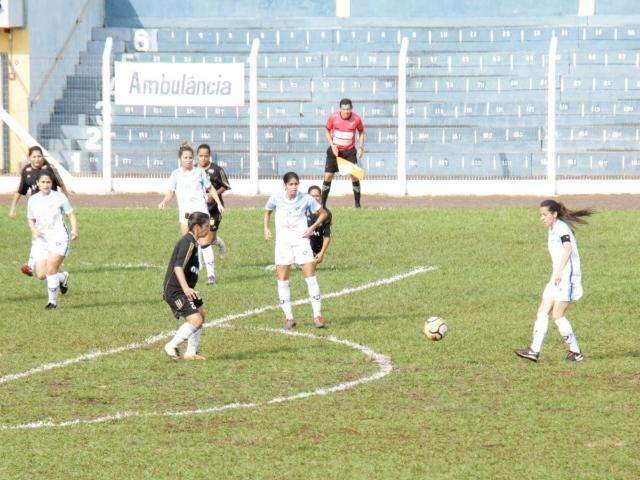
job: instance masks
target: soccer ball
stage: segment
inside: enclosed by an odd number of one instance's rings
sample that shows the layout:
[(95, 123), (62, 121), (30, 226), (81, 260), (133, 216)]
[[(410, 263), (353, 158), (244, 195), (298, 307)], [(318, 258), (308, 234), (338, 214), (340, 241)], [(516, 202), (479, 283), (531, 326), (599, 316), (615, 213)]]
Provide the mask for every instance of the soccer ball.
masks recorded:
[(444, 338), (448, 330), (448, 326), (441, 318), (436, 316), (432, 316), (427, 319), (424, 325), (423, 332), (428, 339), (434, 341), (438, 341)]

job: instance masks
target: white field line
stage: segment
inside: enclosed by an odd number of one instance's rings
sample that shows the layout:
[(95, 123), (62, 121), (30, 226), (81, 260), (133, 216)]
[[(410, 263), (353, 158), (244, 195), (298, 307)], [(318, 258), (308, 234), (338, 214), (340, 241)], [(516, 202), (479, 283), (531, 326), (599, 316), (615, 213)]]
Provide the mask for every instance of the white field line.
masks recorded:
[[(89, 361), (106, 356), (143, 348), (157, 343), (163, 340), (170, 338), (175, 334), (175, 330), (162, 332), (149, 337), (142, 341), (106, 350), (99, 350), (86, 353), (76, 357), (57, 362), (46, 363), (25, 371), (0, 377), (0, 385), (55, 369), (62, 368), (85, 361)], [(321, 295), (323, 299), (334, 298), (393, 283), (419, 274), (436, 270), (434, 266), (422, 266), (415, 268), (408, 272), (383, 279), (367, 283), (359, 286)], [(226, 315), (215, 320), (205, 323), (204, 328), (215, 327), (239, 319), (249, 317), (280, 308), (279, 304), (266, 306), (239, 313)], [(291, 303), (295, 306), (310, 303), (310, 299), (306, 298)]]
[[(232, 409), (251, 408), (285, 402), (317, 395), (322, 395), (345, 390), (380, 379), (389, 374), (394, 367), (388, 357), (360, 344), (330, 336), (318, 336), (314, 334), (266, 328), (258, 328), (258, 330), (327, 341), (356, 349), (374, 361), (379, 367), (378, 371), (370, 375), (348, 382), (344, 382), (328, 387), (320, 387), (308, 392), (302, 392), (288, 396), (280, 396), (264, 402), (235, 403), (193, 410), (181, 411), (149, 412), (127, 411), (92, 419), (76, 419), (59, 422), (52, 420), (45, 420), (15, 425), (0, 425), (0, 430), (11, 430), (34, 429), (52, 427), (65, 427), (84, 424), (93, 424), (130, 418), (181, 416), (221, 412)], [(0, 377), (0, 384), (6, 383), (55, 369), (106, 356), (142, 348), (171, 337), (176, 331), (162, 333), (149, 337), (144, 342), (134, 343), (104, 351), (95, 351), (56, 363), (48, 363), (23, 372)], [(408, 272), (358, 286), (324, 294), (322, 298), (335, 298), (383, 285), (387, 285), (419, 274), (436, 270), (434, 266), (417, 267)], [(268, 311), (278, 309), (280, 305), (271, 305), (235, 314), (231, 314), (205, 324), (203, 328), (220, 327), (233, 320), (256, 315)], [(292, 303), (298, 305), (309, 303), (310, 299), (302, 299)]]
[(188, 410), (143, 412), (139, 411), (125, 411), (90, 419), (75, 419), (57, 422), (53, 420), (45, 420), (13, 425), (0, 425), (0, 430), (22, 430), (46, 428), (60, 428), (81, 425), (90, 425), (131, 418), (172, 417), (176, 417), (224, 412), (228, 410), (253, 408), (282, 403), (295, 400), (347, 390), (363, 384), (378, 380), (389, 374), (393, 369), (393, 365), (389, 357), (377, 352), (366, 346), (347, 340), (340, 339), (333, 336), (320, 336), (309, 333), (286, 331), (281, 329), (257, 328), (255, 330), (263, 331), (330, 342), (352, 348), (361, 352), (377, 364), (378, 370), (372, 374), (353, 380), (290, 395), (286, 396), (279, 396), (266, 401), (242, 403), (237, 402), (224, 405)]

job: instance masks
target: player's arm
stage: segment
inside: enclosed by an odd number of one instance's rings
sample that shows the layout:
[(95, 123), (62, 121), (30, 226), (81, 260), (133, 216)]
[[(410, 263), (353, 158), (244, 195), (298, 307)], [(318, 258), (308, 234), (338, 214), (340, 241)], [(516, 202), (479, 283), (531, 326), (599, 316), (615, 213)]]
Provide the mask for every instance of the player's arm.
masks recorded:
[(35, 219), (29, 218), (28, 219), (28, 224), (32, 234), (32, 238), (36, 238), (40, 235), (40, 231), (37, 229)]
[(338, 150), (336, 146), (333, 142), (333, 138), (331, 134), (331, 130), (327, 127), (326, 131), (325, 129), (325, 134), (330, 147), (333, 153), (337, 158), (338, 155)]
[(358, 139), (359, 145), (359, 147), (357, 151), (357, 157), (359, 158), (364, 154), (365, 146), (366, 135), (365, 132), (364, 127), (365, 126), (361, 125), (362, 129), (360, 130), (359, 131)]
[(324, 236), (323, 239), (323, 243), (320, 252), (316, 255), (315, 260), (316, 264), (318, 264), (322, 262), (331, 242), (331, 237), (329, 236)]
[(186, 297), (190, 300), (195, 300), (199, 295), (197, 291), (188, 286), (184, 272), (182, 266), (174, 266), (174, 271), (176, 278), (182, 289)]
[(563, 248), (562, 256), (556, 270), (553, 274), (554, 284), (559, 285), (562, 279), (562, 274), (566, 265), (567, 265), (573, 249), (570, 239), (570, 235), (561, 235), (561, 240)]
[(78, 238), (78, 229), (77, 218), (73, 209), (67, 213), (71, 226), (71, 240), (74, 240)]
[(269, 226), (272, 210), (266, 209), (264, 210), (263, 219), (263, 223), (264, 237), (267, 241), (272, 239), (272, 234), (269, 228)]
[(315, 222), (311, 225), (305, 231), (303, 235), (304, 238), (308, 238), (312, 236), (314, 231), (324, 222), (328, 215), (326, 210), (322, 206), (316, 212), (312, 212), (313, 214), (318, 216)]
[(167, 192), (160, 203), (159, 202), (158, 208), (162, 209), (166, 208), (167, 204), (172, 200), (175, 194), (175, 190), (168, 190)]
[(17, 214), (17, 206), (20, 199), (23, 195), (18, 192), (15, 192), (13, 196), (10, 208), (9, 215), (10, 218), (16, 218)]
[(219, 173), (219, 180), (221, 184), (221, 185), (217, 190), (218, 194), (221, 195), (226, 191), (231, 189), (227, 174), (226, 174), (225, 170), (221, 167), (220, 166)]
[(216, 189), (211, 186), (207, 191), (211, 200), (217, 204), (218, 209), (220, 213), (223, 213), (224, 209), (217, 191), (216, 190)]

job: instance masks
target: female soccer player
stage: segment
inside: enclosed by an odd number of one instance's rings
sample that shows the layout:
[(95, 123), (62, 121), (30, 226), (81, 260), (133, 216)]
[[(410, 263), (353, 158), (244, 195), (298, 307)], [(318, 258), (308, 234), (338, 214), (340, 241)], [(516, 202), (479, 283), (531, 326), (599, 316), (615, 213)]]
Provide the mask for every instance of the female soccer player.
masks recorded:
[[(320, 264), (324, 258), (331, 242), (331, 231), (332, 215), (329, 209), (325, 207), (327, 217), (313, 233), (310, 238), (310, 243), (315, 259), (316, 265)], [(308, 194), (319, 203), (321, 203), (321, 189), (316, 184), (308, 188)], [(307, 211), (307, 221), (309, 227), (317, 221), (317, 215)]]
[[(68, 194), (61, 179), (55, 170), (45, 159), (41, 147), (36, 145), (29, 148), (28, 153), (28, 162), (22, 169), (20, 175), (20, 182), (12, 200), (9, 213), (9, 218), (16, 218), (17, 214), (17, 206), (21, 197), (25, 196), (29, 193), (32, 195), (38, 192), (36, 180), (41, 172), (47, 172), (51, 173), (52, 185), (53, 190), (60, 188), (63, 193), (68, 196)], [(21, 266), (21, 270), (25, 275), (32, 276), (35, 265), (33, 258), (33, 245), (29, 257), (28, 262)]]
[[(37, 278), (43, 281), (46, 277), (48, 289), (48, 302), (44, 309), (56, 309), (58, 293), (66, 294), (68, 288), (69, 273), (58, 271), (64, 259), (69, 253), (69, 241), (78, 238), (77, 220), (74, 212), (67, 198), (63, 193), (52, 190), (53, 178), (50, 172), (42, 171), (38, 177), (37, 184), (39, 192), (31, 196), (28, 201), (28, 221), (33, 240), (33, 250)], [(71, 231), (70, 235), (62, 216), (63, 211), (68, 217), (71, 224)]]
[[(179, 148), (178, 155), (180, 162), (180, 167), (173, 171), (170, 178), (168, 191), (158, 206), (160, 209), (164, 209), (169, 201), (176, 195), (178, 206), (181, 236), (188, 232), (187, 219), (190, 212), (207, 212), (207, 198), (218, 205), (218, 210), (222, 213), (224, 208), (215, 189), (211, 188), (211, 184), (204, 170), (198, 167), (194, 167), (194, 151), (188, 144), (184, 143)], [(211, 232), (199, 242), (207, 271), (207, 284), (216, 284), (213, 250), (211, 246), (213, 236)]]
[(205, 317), (202, 298), (195, 288), (198, 279), (199, 265), (197, 250), (198, 240), (205, 238), (209, 234), (210, 217), (204, 212), (191, 212), (187, 218), (187, 226), (188, 232), (175, 245), (167, 270), (163, 284), (163, 298), (169, 305), (176, 318), (184, 317), (185, 323), (181, 325), (170, 342), (165, 345), (164, 349), (167, 355), (174, 360), (180, 359), (179, 345), (188, 340), (186, 353), (183, 359), (190, 360), (206, 360), (198, 352), (201, 330)]
[[(231, 189), (226, 173), (223, 168), (215, 163), (211, 159), (211, 147), (207, 144), (201, 144), (197, 150), (199, 165), (205, 172), (208, 176), (213, 188), (220, 198), (220, 202), (224, 205), (223, 194), (226, 191)], [(224, 259), (226, 252), (226, 246), (222, 238), (218, 234), (219, 227), (222, 219), (222, 215), (215, 202), (207, 202), (208, 211), (211, 218), (212, 245), (217, 245), (220, 249), (220, 258)]]
[(517, 356), (537, 362), (548, 327), (550, 312), (554, 319), (560, 333), (569, 348), (566, 360), (578, 362), (584, 359), (579, 347), (570, 323), (565, 315), (570, 303), (579, 300), (583, 294), (581, 282), (581, 269), (578, 248), (573, 232), (574, 223), (587, 223), (581, 218), (593, 214), (591, 209), (578, 210), (574, 211), (565, 207), (562, 203), (549, 199), (540, 203), (540, 217), (542, 221), (548, 228), (548, 247), (552, 262), (552, 271), (551, 278), (544, 290), (533, 330), (533, 339), (529, 348), (514, 350)]
[[(292, 311), (289, 281), (290, 268), (292, 263), (302, 265), (303, 274), (307, 284), (312, 306), (315, 326), (319, 328), (324, 328), (325, 324), (321, 314), (321, 301), (319, 284), (315, 275), (315, 262), (311, 249), (309, 239), (315, 229), (323, 223), (327, 215), (323, 207), (309, 195), (298, 191), (299, 183), (299, 176), (294, 172), (288, 172), (283, 176), (284, 190), (271, 196), (266, 204), (263, 218), (264, 238), (268, 241), (272, 239), (272, 234), (269, 228), (271, 213), (276, 210), (275, 223), (276, 229), (275, 260), (278, 283), (278, 292), (281, 306), (285, 316), (285, 329), (292, 329), (296, 324)], [(312, 226), (307, 226), (306, 215), (307, 210), (319, 216)]]

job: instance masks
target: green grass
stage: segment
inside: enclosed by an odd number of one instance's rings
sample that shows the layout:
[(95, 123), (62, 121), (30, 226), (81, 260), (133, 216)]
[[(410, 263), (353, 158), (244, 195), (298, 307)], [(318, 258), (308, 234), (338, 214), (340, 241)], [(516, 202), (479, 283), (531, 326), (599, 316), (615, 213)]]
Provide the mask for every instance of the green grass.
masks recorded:
[[(322, 309), (330, 329), (320, 333), (310, 327), (310, 305), (295, 306), (300, 331), (348, 339), (390, 356), (396, 368), (388, 377), (344, 392), (254, 408), (180, 417), (133, 418), (92, 425), (0, 432), (0, 478), (280, 479), (451, 479), (478, 478), (611, 479), (640, 477), (640, 391), (636, 254), (640, 211), (604, 211), (576, 232), (583, 262), (585, 296), (568, 313), (587, 359), (580, 365), (563, 362), (565, 350), (552, 322), (539, 365), (515, 358), (511, 349), (528, 345), (539, 298), (550, 271), (545, 232), (534, 209), (458, 210), (357, 210), (336, 208), (334, 212), (334, 242), (318, 276), (323, 292), (335, 291), (408, 271), (418, 265), (437, 265), (439, 269), (389, 285), (325, 301)], [(358, 351), (327, 342), (262, 332), (252, 327), (281, 327), (281, 312), (276, 310), (230, 322), (234, 328), (210, 328), (203, 333), (201, 351), (209, 357), (205, 363), (170, 363), (158, 344), (54, 370), (0, 385), (0, 424), (88, 419), (123, 411), (160, 412), (198, 409), (236, 402), (261, 403), (280, 395), (290, 395), (372, 374), (378, 367)], [(178, 234), (174, 211), (79, 209), (80, 237), (65, 265), (71, 273), (71, 289), (56, 311), (45, 311), (46, 286), (18, 272), (29, 250), (27, 222), (8, 219), (6, 206), (0, 209), (0, 279), (4, 287), (0, 296), (0, 377), (92, 351), (126, 345), (178, 326), (159, 295), (165, 266)], [(230, 248), (228, 260), (218, 264), (219, 285), (201, 287), (209, 320), (277, 303), (274, 273), (263, 270), (273, 259), (273, 246), (262, 239), (260, 210), (229, 209), (220, 231)], [(450, 333), (441, 343), (426, 342), (420, 330), (429, 315), (439, 315), (449, 323)], [(299, 270), (292, 275), (293, 298), (306, 297), (306, 288)], [(120, 268), (117, 264), (148, 264), (152, 267)]]

